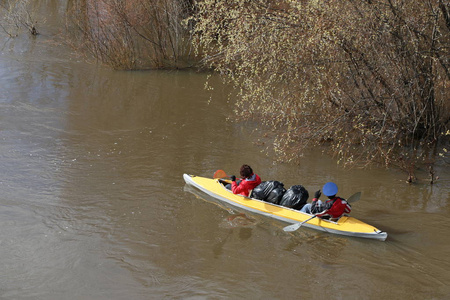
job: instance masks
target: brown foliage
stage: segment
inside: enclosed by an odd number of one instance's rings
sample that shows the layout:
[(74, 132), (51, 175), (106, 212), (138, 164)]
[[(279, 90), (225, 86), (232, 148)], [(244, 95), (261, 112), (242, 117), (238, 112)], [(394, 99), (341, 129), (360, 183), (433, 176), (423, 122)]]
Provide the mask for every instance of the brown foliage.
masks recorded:
[(450, 79), (449, 67), (450, 25), (449, 2), (444, 0), (405, 1), (395, 0), (369, 1), (316, 0), (306, 1), (221, 1), (205, 0), (198, 3), (199, 12), (196, 17), (197, 49), (205, 51), (205, 62), (217, 70), (240, 91), (241, 100), (237, 102), (237, 113), (244, 118), (256, 118), (268, 126), (280, 130), (273, 146), (283, 159), (296, 159), (305, 145), (329, 142), (329, 149), (345, 163), (365, 162), (380, 162), (387, 165), (396, 165), (406, 170), (415, 165), (438, 140), (448, 138), (450, 112), (448, 90)]

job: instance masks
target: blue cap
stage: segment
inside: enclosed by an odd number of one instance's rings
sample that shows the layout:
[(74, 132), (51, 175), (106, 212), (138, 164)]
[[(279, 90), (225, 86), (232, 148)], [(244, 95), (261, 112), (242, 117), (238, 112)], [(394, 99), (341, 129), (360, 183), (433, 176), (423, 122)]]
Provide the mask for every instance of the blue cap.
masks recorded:
[(333, 196), (337, 194), (338, 190), (338, 188), (336, 184), (332, 182), (327, 182), (323, 187), (323, 191), (324, 195), (329, 196)]

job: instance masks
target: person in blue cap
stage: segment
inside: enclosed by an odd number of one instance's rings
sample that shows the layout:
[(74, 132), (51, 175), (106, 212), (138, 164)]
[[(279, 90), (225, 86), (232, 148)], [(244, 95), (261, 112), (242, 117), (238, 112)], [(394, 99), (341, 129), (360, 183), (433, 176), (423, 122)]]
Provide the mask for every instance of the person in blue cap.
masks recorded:
[(327, 182), (322, 188), (324, 195), (328, 197), (327, 201), (323, 202), (319, 199), (321, 195), (320, 190), (316, 191), (311, 203), (305, 205), (300, 211), (304, 212), (317, 215), (319, 217), (329, 219), (337, 219), (341, 217), (344, 213), (351, 213), (351, 207), (346, 200), (337, 196), (338, 188), (336, 184), (332, 182)]

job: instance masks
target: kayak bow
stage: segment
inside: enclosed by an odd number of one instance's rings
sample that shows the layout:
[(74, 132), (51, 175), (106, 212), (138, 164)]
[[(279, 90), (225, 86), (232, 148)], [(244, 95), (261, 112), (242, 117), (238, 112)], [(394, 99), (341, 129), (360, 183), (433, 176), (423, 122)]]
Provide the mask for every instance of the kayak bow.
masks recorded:
[[(223, 185), (218, 178), (214, 179), (192, 175), (184, 174), (183, 177), (186, 183), (221, 201), (228, 203), (236, 207), (255, 213), (259, 214), (292, 224), (301, 223), (312, 217), (314, 215), (301, 212), (293, 209), (256, 199), (234, 194)], [(317, 230), (340, 235), (365, 238), (380, 240), (385, 241), (387, 237), (387, 233), (376, 228), (355, 218), (347, 216), (343, 216), (336, 222), (319, 218), (313, 218), (302, 226)]]

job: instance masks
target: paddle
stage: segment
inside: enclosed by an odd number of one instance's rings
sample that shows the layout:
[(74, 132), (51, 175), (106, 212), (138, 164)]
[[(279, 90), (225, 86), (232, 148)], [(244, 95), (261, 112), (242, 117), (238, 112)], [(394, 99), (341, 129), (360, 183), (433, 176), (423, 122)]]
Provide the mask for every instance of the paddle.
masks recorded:
[(220, 170), (218, 170), (214, 173), (213, 178), (215, 179), (219, 178), (219, 179), (223, 178), (227, 178), (230, 176), (226, 176), (228, 175), (224, 172), (226, 171)]
[(361, 194), (361, 192), (358, 192), (349, 197), (346, 201), (349, 203), (353, 203), (359, 200), (360, 200)]
[(310, 218), (300, 223), (293, 224), (285, 227), (282, 229), (286, 232), (290, 232), (295, 231), (300, 228), (303, 224), (311, 220), (312, 219), (317, 217), (317, 215), (315, 215)]
[[(315, 215), (310, 218), (300, 223), (289, 225), (283, 228), (284, 231), (286, 232), (290, 232), (294, 231), (298, 229), (305, 223), (317, 217), (317, 215)], [(353, 203), (359, 200), (361, 196), (361, 192), (357, 192), (348, 198), (348, 200), (345, 200), (349, 203)], [(321, 213), (323, 213), (322, 211)]]

